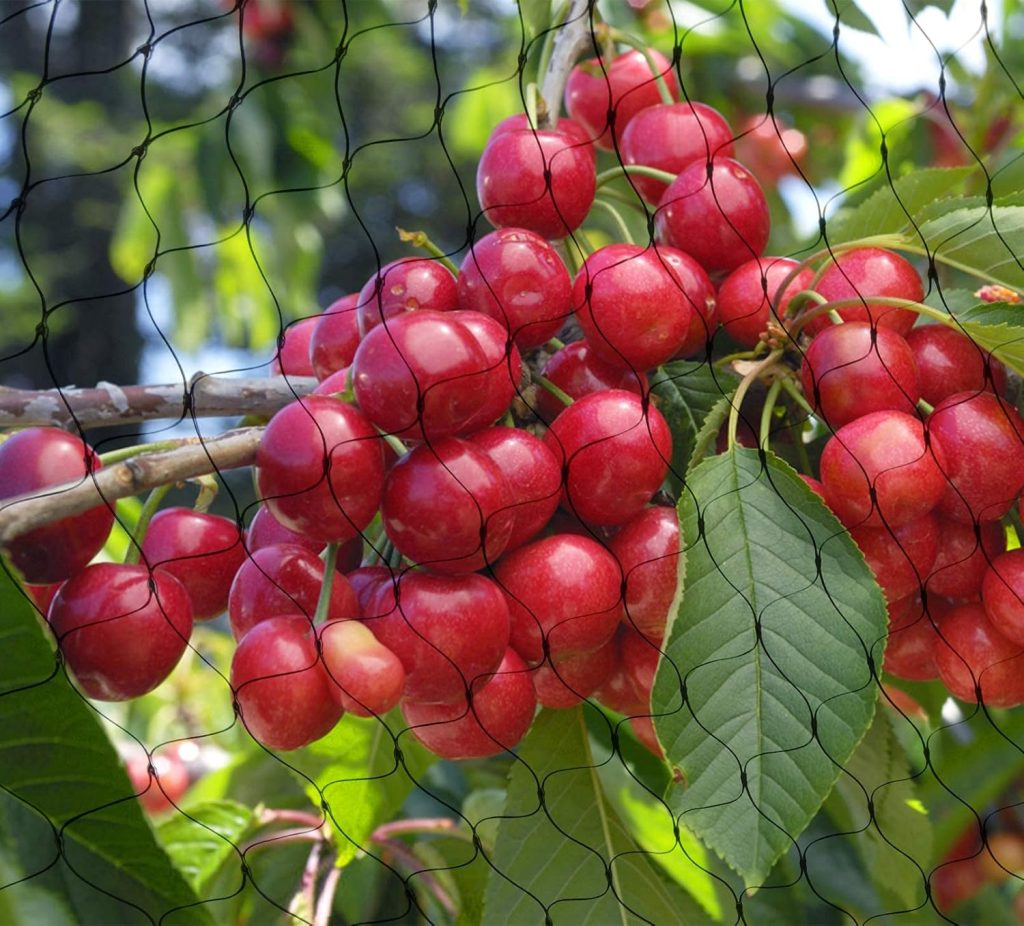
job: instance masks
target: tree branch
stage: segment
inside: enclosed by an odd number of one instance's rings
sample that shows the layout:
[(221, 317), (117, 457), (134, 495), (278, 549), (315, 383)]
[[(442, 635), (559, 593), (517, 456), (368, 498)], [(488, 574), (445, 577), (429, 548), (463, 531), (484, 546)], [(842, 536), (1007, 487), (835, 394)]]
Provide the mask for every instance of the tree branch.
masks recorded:
[(0, 501), (0, 547), (6, 547), (20, 535), (37, 527), (103, 504), (111, 505), (118, 499), (136, 495), (164, 484), (178, 482), (221, 471), (252, 465), (264, 430), (261, 426), (230, 431), (211, 438), (184, 438), (178, 448), (143, 455), (102, 468), (87, 478), (46, 488), (42, 494), (34, 493)]
[(591, 8), (596, 0), (572, 0), (564, 23), (557, 34), (540, 91), (546, 108), (540, 129), (556, 126), (561, 103), (569, 73), (585, 50), (592, 44), (591, 33)]
[(317, 385), (317, 380), (311, 377), (231, 378), (200, 373), (193, 376), (187, 387), (180, 384), (141, 385), (119, 386), (103, 382), (92, 388), (68, 388), (44, 390), (23, 390), (0, 387), (0, 428), (42, 426), (83, 429), (163, 419), (184, 419), (193, 415), (197, 417), (240, 417), (252, 414), (271, 415), (298, 397), (308, 395)]

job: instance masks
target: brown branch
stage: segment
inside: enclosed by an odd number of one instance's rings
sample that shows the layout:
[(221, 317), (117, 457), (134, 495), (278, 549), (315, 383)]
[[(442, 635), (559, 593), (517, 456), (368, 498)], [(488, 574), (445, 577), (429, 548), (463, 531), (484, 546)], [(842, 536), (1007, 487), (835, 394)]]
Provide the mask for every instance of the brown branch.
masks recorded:
[(569, 74), (579, 58), (592, 43), (590, 28), (594, 0), (572, 0), (565, 20), (556, 37), (541, 88), (541, 95), (547, 108), (541, 129), (556, 125), (562, 99)]
[(197, 417), (240, 417), (252, 414), (271, 415), (297, 397), (309, 394), (317, 386), (317, 380), (311, 377), (230, 378), (199, 373), (187, 385), (171, 384), (118, 386), (110, 383), (101, 383), (91, 388), (70, 388), (43, 390), (24, 390), (0, 387), (0, 428), (39, 426), (94, 428), (163, 419), (183, 419), (193, 415)]
[(179, 482), (200, 476), (253, 464), (264, 428), (252, 427), (228, 432), (211, 438), (185, 438), (176, 449), (146, 454), (102, 468), (88, 478), (46, 488), (43, 494), (36, 493), (3, 500), (0, 504), (0, 547), (6, 547), (20, 535), (32, 529), (105, 503), (111, 505), (118, 499), (140, 494), (161, 485)]

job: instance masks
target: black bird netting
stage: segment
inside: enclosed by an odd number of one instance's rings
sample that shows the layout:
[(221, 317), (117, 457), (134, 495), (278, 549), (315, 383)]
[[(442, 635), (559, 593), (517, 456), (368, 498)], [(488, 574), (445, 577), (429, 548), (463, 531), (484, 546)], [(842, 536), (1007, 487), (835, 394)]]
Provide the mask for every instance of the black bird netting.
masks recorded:
[(71, 0), (0, 0), (0, 924), (272, 923), (839, 924), (1024, 923), (1024, 417), (1024, 156), (1024, 10), (1018, 0)]

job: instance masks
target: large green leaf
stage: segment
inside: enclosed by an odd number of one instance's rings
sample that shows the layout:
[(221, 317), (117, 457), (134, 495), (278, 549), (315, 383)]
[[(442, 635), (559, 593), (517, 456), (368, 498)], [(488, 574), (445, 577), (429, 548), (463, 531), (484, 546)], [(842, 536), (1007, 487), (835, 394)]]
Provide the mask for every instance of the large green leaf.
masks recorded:
[(168, 854), (196, 892), (202, 894), (223, 864), (233, 857), (237, 859), (239, 871), (239, 885), (243, 876), (241, 869), (241, 843), (253, 827), (255, 819), (252, 809), (233, 801), (217, 801), (189, 807), (186, 813), (177, 814), (160, 825), (157, 835)]
[(490, 859), (494, 868), (485, 895), (483, 923), (528, 926), (549, 922), (558, 926), (603, 926), (651, 922), (664, 926), (706, 922), (706, 914), (676, 887), (665, 882), (648, 855), (639, 849), (603, 792), (596, 767), (606, 761), (618, 761), (613, 754), (594, 757), (581, 708), (563, 711), (542, 711), (519, 750), (519, 759), (510, 772), (508, 795), (495, 850)]
[(677, 493), (681, 490), (683, 479), (693, 454), (698, 445), (698, 437), (704, 424), (716, 409), (729, 411), (728, 398), (734, 393), (739, 381), (731, 372), (718, 369), (705, 362), (689, 361), (674, 361), (661, 366), (651, 378), (651, 390), (657, 398), (657, 405), (670, 427), (673, 439), (673, 451), (669, 480)]
[(985, 280), (1003, 285), (1018, 291), (1024, 289), (1024, 213), (1024, 206), (981, 207), (955, 208), (940, 217), (932, 219), (920, 225), (920, 235), (931, 250), (935, 259)]
[(369, 838), (376, 827), (394, 817), (425, 771), (437, 759), (408, 734), (396, 740), (397, 732), (405, 728), (400, 715), (394, 714), (382, 719), (358, 717), (348, 713), (328, 736), (289, 756), (289, 763), (301, 775), (308, 779), (306, 792), (316, 805), (326, 804), (329, 810), (328, 817), (337, 838), (338, 864), (345, 865), (369, 847)]
[(968, 335), (980, 346), (1014, 369), (1018, 373), (1024, 374), (1024, 304), (983, 302), (969, 290), (964, 289), (944, 288), (929, 295), (925, 303), (948, 313), (952, 318), (949, 324)]
[[(834, 791), (826, 804), (826, 810), (843, 831), (841, 838), (849, 839), (860, 856), (872, 882), (888, 902), (887, 909), (920, 907), (926, 902), (926, 878), (932, 868), (932, 828), (927, 812), (919, 798), (916, 780), (912, 777), (906, 756), (887, 711), (879, 711), (869, 731), (847, 763)], [(881, 914), (886, 910), (876, 909), (872, 913)]]
[(761, 884), (776, 861), (810, 822), (871, 722), (877, 688), (869, 664), (869, 651), (887, 632), (885, 601), (860, 553), (836, 518), (788, 465), (771, 454), (738, 448), (704, 461), (691, 472), (679, 507), (686, 571), (682, 600), (657, 675), (652, 704), (659, 736), (670, 761), (681, 770), (688, 787), (676, 787), (667, 796), (682, 822), (754, 886)]
[(43, 886), (54, 909), (53, 922), (60, 922), (60, 910), (69, 911), (82, 923), (207, 923), (211, 921), (186, 882), (156, 841), (116, 753), (87, 702), (73, 688), (58, 663), (37, 616), (4, 569), (0, 571), (0, 786), (7, 795), (0, 813), (0, 864), (14, 862), (22, 871), (0, 895), (6, 894), (3, 904), (23, 908), (38, 901), (39, 888)]

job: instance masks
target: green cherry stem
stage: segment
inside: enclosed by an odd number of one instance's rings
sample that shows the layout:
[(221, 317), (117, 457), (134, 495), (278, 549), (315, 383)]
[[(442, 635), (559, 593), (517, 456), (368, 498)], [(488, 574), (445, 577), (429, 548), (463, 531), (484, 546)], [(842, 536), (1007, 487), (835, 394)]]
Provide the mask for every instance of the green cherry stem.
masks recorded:
[(151, 520), (159, 509), (162, 502), (173, 486), (168, 484), (156, 487), (148, 495), (139, 514), (134, 529), (131, 533), (131, 540), (125, 558), (125, 564), (132, 565), (136, 564), (140, 561), (142, 552), (141, 548)]
[(435, 244), (424, 231), (410, 231), (400, 228), (395, 228), (401, 241), (408, 243), (415, 247), (426, 251), (434, 257), (457, 276), (459, 272), (459, 268), (444, 251)]
[(774, 365), (783, 355), (783, 349), (776, 349), (754, 365), (744, 377), (739, 384), (732, 400), (728, 422), (728, 447), (732, 450), (736, 445), (736, 438), (740, 408), (747, 393), (754, 382)]
[(667, 183), (673, 182), (676, 178), (676, 174), (643, 165), (625, 165), (619, 164), (596, 174), (596, 185), (598, 189), (610, 182), (631, 175), (649, 177)]
[(926, 416), (930, 416), (934, 411), (934, 406), (928, 402), (924, 398), (920, 398), (916, 404), (917, 409), (921, 411)]
[(206, 513), (218, 494), (220, 486), (216, 478), (212, 475), (198, 476), (192, 481), (198, 484), (199, 490), (194, 506), (194, 510), (201, 513)]
[(801, 389), (794, 380), (792, 374), (780, 377), (782, 387), (793, 400), (808, 416), (817, 417), (817, 414), (813, 408), (808, 402)]
[(621, 241), (630, 244), (635, 244), (634, 238), (627, 224), (617, 209), (609, 202), (601, 198), (595, 198), (593, 205), (599, 207), (609, 215), (616, 226)]
[(775, 378), (767, 392), (761, 416), (759, 430), (759, 445), (762, 449), (767, 451), (770, 447), (771, 420), (773, 415), (778, 397), (782, 388), (782, 375)]
[(329, 610), (334, 577), (336, 571), (338, 554), (340, 545), (337, 541), (328, 544), (325, 551), (324, 576), (317, 603), (314, 619), (315, 624), (322, 624), (326, 620)]
[(664, 75), (646, 43), (642, 42), (630, 34), (612, 27), (609, 31), (609, 35), (612, 40), (633, 48), (642, 54), (647, 62), (658, 88), (662, 103), (671, 104), (676, 102), (669, 88)]
[(554, 396), (566, 406), (572, 405), (574, 400), (559, 387), (544, 376), (539, 373), (533, 373), (533, 381), (538, 385)]
[(556, 337), (551, 337), (546, 344), (546, 348), (552, 351), (562, 350), (565, 346), (565, 343)]

